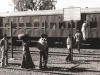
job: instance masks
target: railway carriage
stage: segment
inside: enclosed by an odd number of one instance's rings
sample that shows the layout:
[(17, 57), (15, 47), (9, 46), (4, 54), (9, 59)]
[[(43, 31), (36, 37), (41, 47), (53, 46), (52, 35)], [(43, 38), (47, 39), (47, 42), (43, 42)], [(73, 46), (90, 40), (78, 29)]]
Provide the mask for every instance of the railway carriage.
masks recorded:
[[(5, 32), (10, 39), (11, 35), (11, 25), (12, 27), (12, 32), (13, 40), (15, 43), (17, 39), (18, 40), (17, 36), (19, 35), (17, 34), (24, 33), (28, 33), (32, 41), (35, 42), (40, 38), (41, 34), (46, 33), (44, 34), (48, 34), (48, 42), (49, 44), (54, 46), (54, 44), (57, 45), (55, 44), (59, 45), (58, 44), (66, 45), (66, 39), (68, 34), (71, 33), (71, 26), (70, 21), (63, 21), (63, 10), (43, 10), (39, 11), (28, 11), (20, 12), (0, 13), (0, 37), (2, 37)], [(73, 37), (75, 34), (77, 29), (81, 30), (82, 24), (86, 19), (88, 23), (87, 31), (86, 29), (86, 35), (88, 39), (91, 43), (97, 41), (96, 43), (100, 43), (98, 41), (100, 38), (100, 8), (82, 8), (81, 11), (81, 20), (79, 21), (73, 21), (72, 29), (73, 33)]]

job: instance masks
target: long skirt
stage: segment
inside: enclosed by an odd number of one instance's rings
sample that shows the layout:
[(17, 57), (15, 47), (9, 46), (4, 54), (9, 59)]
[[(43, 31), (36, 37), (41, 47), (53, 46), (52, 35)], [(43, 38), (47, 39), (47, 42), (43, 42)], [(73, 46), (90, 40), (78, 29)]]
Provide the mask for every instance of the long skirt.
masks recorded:
[(30, 52), (28, 52), (24, 51), (23, 56), (21, 68), (27, 68), (25, 69), (31, 68), (35, 68), (35, 66), (33, 62), (31, 57)]

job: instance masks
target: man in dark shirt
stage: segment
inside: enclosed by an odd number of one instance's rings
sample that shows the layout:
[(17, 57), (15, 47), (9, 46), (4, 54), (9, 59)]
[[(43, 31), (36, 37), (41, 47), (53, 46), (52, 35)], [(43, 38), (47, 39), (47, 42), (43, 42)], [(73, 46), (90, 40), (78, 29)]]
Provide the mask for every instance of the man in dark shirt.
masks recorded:
[(8, 35), (4, 34), (3, 38), (2, 38), (0, 43), (1, 47), (2, 54), (1, 63), (2, 68), (3, 67), (8, 65), (8, 41), (7, 36)]

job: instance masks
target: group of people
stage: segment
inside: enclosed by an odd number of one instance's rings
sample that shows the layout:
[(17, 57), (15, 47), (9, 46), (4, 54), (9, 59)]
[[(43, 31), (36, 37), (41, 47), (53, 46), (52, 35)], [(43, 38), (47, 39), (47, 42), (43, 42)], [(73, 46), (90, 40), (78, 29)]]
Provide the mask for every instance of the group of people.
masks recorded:
[[(31, 68), (35, 68), (35, 66), (32, 60), (32, 58), (30, 54), (29, 47), (30, 40), (29, 35), (25, 34), (22, 34), (17, 37), (22, 40), (23, 40), (23, 57), (22, 61), (21, 68), (27, 68), (25, 69)], [(47, 68), (48, 54), (48, 48), (47, 39), (47, 35), (46, 34), (42, 34), (40, 39), (39, 40), (37, 44), (37, 46), (40, 51), (40, 63), (39, 67), (42, 68)], [(7, 36), (5, 33), (4, 35), (0, 42), (1, 49), (2, 53), (1, 62), (1, 66), (3, 67), (8, 65), (8, 47), (9, 49)], [(77, 32), (74, 37), (75, 41), (76, 39), (76, 43), (79, 53), (80, 51), (80, 47), (81, 43), (82, 37), (83, 34), (83, 39), (85, 40), (86, 39), (85, 32), (86, 25), (86, 21), (85, 21), (82, 26), (82, 35), (81, 34), (78, 29)], [(71, 47), (72, 43), (71, 39), (71, 35), (69, 33), (66, 43), (67, 43), (67, 47), (69, 51), (69, 55), (66, 57), (66, 61), (70, 61), (71, 59), (71, 54), (70, 56), (71, 51)]]
[[(79, 30), (78, 29), (74, 37), (75, 43), (78, 51), (80, 52), (81, 42), (82, 40), (86, 40), (86, 30), (87, 24), (85, 20), (83, 24), (82, 25), (82, 29), (81, 27), (82, 36)], [(71, 47), (72, 43), (71, 34), (69, 34), (67, 40), (66, 41), (67, 47), (69, 51), (69, 55), (66, 57), (66, 61), (71, 61)]]
[[(22, 44), (23, 48), (23, 54), (21, 68), (26, 68), (27, 69), (31, 68), (35, 68), (34, 62), (32, 61), (32, 57), (31, 57), (29, 48), (30, 38), (27, 34), (19, 34), (18, 37), (19, 39), (23, 40), (23, 46)], [(47, 35), (43, 34), (42, 34), (40, 39), (39, 40), (37, 45), (40, 47), (40, 46), (42, 47), (38, 49), (40, 49), (40, 63), (39, 67), (42, 69), (43, 68), (47, 68), (48, 53), (47, 37)], [(1, 49), (2, 53), (1, 62), (1, 67), (9, 66), (8, 65), (8, 47), (9, 49), (7, 36), (8, 35), (4, 34), (3, 37), (0, 42)], [(42, 46), (39, 44), (41, 41), (42, 45)], [(42, 61), (44, 63), (42, 67)], [(43, 60), (42, 58), (43, 56)]]

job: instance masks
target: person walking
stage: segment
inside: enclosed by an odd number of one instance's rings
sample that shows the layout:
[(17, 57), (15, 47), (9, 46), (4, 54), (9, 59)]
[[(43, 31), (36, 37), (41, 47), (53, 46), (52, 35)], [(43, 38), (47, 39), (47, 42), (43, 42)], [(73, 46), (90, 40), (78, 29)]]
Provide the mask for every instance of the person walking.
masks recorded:
[(4, 67), (8, 65), (8, 41), (7, 36), (8, 35), (4, 34), (2, 39), (1, 40), (0, 44), (2, 53), (1, 62), (1, 66)]
[[(48, 45), (47, 45), (47, 36), (44, 34), (41, 35), (41, 38), (39, 40), (37, 44), (37, 45), (40, 51), (40, 64), (39, 65), (40, 68), (42, 69), (42, 68), (47, 68), (47, 61), (48, 61)], [(43, 66), (42, 66), (42, 62), (43, 62)], [(42, 58), (44, 58), (42, 59)], [(41, 46), (41, 47), (40, 46)], [(39, 47), (40, 47), (40, 48)]]
[(74, 37), (76, 44), (78, 50), (80, 53), (80, 49), (82, 37), (81, 33), (79, 31), (78, 29)]
[(29, 49), (29, 36), (25, 34), (21, 34), (18, 36), (23, 38), (21, 38), (23, 41), (23, 57), (21, 67), (22, 68), (30, 69), (35, 68), (35, 66), (32, 60), (31, 55)]
[(66, 39), (67, 46), (68, 52), (69, 50), (69, 54), (66, 58), (67, 63), (69, 61), (71, 61), (71, 35), (69, 33), (67, 40)]

